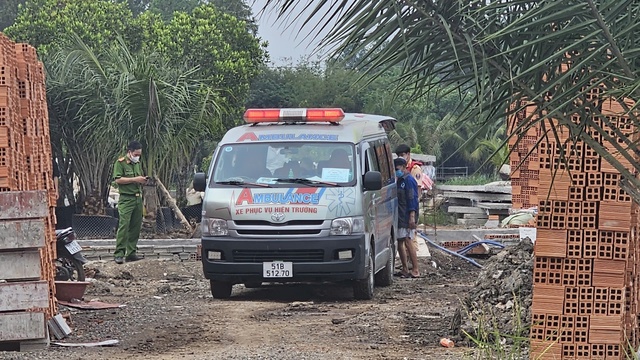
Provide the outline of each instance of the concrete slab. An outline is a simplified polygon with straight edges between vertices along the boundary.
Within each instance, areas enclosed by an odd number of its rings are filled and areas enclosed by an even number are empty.
[[[478,208],[490,210],[507,210],[511,208],[512,207],[512,203],[503,203],[483,202],[478,202],[476,205]]]
[[[486,223],[487,219],[483,219],[457,219],[456,222],[458,225],[469,226],[482,226]]]
[[[440,194],[446,198],[459,198],[472,200],[480,202],[500,202],[502,201],[507,202],[511,202],[512,198],[511,194],[486,193],[480,192],[462,192],[448,191],[444,191]]]
[[[479,207],[465,206],[450,206],[447,208],[447,212],[450,213],[472,214],[482,214],[486,215],[487,214],[486,210]]]
[[[430,239],[437,242],[454,241],[475,241],[474,235],[481,239],[485,239],[485,235],[495,235],[512,236],[515,238],[519,238],[519,230],[516,228],[508,228],[488,229],[484,228],[472,229],[436,229],[430,228],[425,231],[426,236]]]
[[[512,189],[510,185],[509,186],[501,185],[438,185],[437,189],[442,191],[461,192],[473,192],[492,193],[511,194]]]
[[[462,214],[462,218],[465,219],[481,219],[486,221],[488,219],[488,215],[484,214]]]

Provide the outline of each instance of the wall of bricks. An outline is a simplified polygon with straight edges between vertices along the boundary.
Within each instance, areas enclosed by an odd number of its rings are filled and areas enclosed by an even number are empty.
[[[50,316],[56,312],[54,279],[55,269],[53,261],[55,257],[55,204],[57,196],[55,192],[52,174],[52,158],[44,71],[42,63],[38,61],[35,48],[27,44],[14,43],[0,32],[0,192],[46,190],[48,194],[49,215],[46,219],[45,247],[41,249],[41,258],[42,280],[48,281],[50,286],[50,307],[47,315]]]
[[[529,130],[520,142],[513,140],[510,144],[513,150],[511,158],[514,209],[538,206],[537,227],[537,238],[534,248],[532,323],[530,334],[531,359],[623,359],[630,346],[637,348],[639,343],[638,322],[640,312],[637,283],[639,266],[635,263],[639,253],[637,240],[639,207],[619,185],[622,176],[616,169],[582,141],[569,141],[568,131],[558,133],[559,139],[549,133],[546,138],[540,126]],[[630,119],[624,115],[621,106],[605,100],[602,105],[603,118],[594,117],[593,121],[614,136],[618,129],[624,136],[635,137]],[[509,127],[513,130],[531,115],[529,107],[509,119]],[[595,136],[598,141],[614,153],[612,145]],[[632,169],[630,162],[623,160],[628,169]],[[528,153],[530,159],[522,161]]]

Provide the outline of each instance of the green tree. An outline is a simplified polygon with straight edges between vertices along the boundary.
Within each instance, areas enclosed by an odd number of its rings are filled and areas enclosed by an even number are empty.
[[[168,59],[199,67],[199,77],[205,79],[209,85],[219,90],[230,110],[239,108],[243,105],[248,93],[250,82],[258,73],[265,60],[265,50],[256,37],[246,31],[245,23],[228,14],[224,14],[213,5],[201,5],[193,10],[191,14],[177,12],[169,22],[165,23],[158,17],[150,14],[143,14],[138,21],[144,24],[142,34],[145,49],[155,49]]]
[[[202,5],[204,2],[200,0],[148,0],[148,10],[155,13],[160,14],[163,20],[168,21],[172,19],[175,12],[181,12],[191,14],[194,9],[200,5]]]
[[[340,107],[349,112],[362,112],[364,105],[364,98],[366,90],[355,86],[356,79],[361,75],[355,71],[344,68],[341,64],[332,62],[325,63],[303,59],[297,63],[275,68],[264,67],[261,74],[252,85],[249,99],[247,103],[247,107]]]
[[[212,4],[218,8],[222,12],[233,16],[240,20],[245,22],[247,27],[251,34],[257,35],[258,30],[258,26],[253,14],[252,10],[245,0],[209,0],[208,3]]]
[[[15,41],[26,42],[36,47],[40,55],[45,54],[53,46],[58,45],[72,33],[77,34],[88,46],[97,48],[116,39],[119,35],[126,36],[133,17],[131,12],[125,3],[101,0],[92,1],[78,0],[27,0],[22,7],[14,24],[5,29],[5,33]]]
[[[149,0],[126,0],[126,2],[129,8],[132,12],[134,16],[138,16],[149,8]]]
[[[472,93],[471,105],[461,114],[460,122],[480,118],[483,126],[491,126],[494,121],[520,109],[510,109],[509,105],[524,100],[532,104],[535,116],[529,118],[518,131],[522,134],[531,125],[542,122],[549,128],[564,128],[573,138],[582,140],[613,165],[633,185],[629,189],[640,201],[640,180],[632,174],[640,169],[640,164],[634,159],[637,147],[633,141],[619,133],[612,134],[600,124],[608,125],[606,116],[599,111],[599,103],[609,100],[628,110],[623,98],[640,99],[640,57],[640,29],[632,17],[640,11],[640,2],[635,0],[597,1],[592,0],[534,1],[507,0],[503,1],[459,0],[414,1],[406,2],[358,0],[351,2],[322,0],[315,3],[315,17],[306,23],[324,25],[327,19],[339,18],[338,23],[324,39],[324,44],[336,45],[337,51],[349,48],[368,51],[362,62],[362,66],[370,66],[372,74],[381,74],[391,66],[402,66],[402,86],[422,94],[437,85],[451,86],[463,93]],[[267,0],[267,5],[277,5],[283,17],[301,9],[304,4],[295,0]],[[634,112],[627,112],[637,127],[640,123]],[[632,170],[621,163],[621,158],[632,164]],[[603,138],[600,143],[593,136]],[[557,126],[550,119],[558,120]]]
[[[219,114],[216,95],[195,76],[197,70],[178,63],[169,63],[155,53],[132,53],[124,41],[118,41],[110,47],[94,52],[78,38],[76,46],[62,49],[48,56],[49,90],[49,100],[52,124],[66,133],[62,138],[80,178],[87,212],[99,213],[102,209],[104,194],[110,182],[111,167],[117,156],[122,154],[123,146],[132,139],[139,139],[144,146],[142,163],[145,173],[155,175],[167,183],[182,166],[182,162],[191,160],[201,135],[219,132]],[[154,193],[149,192],[149,214],[157,204]]]
[[[172,19],[175,12],[183,12],[188,14],[192,13],[194,9],[201,5],[210,4],[214,6],[220,11],[226,14],[233,16],[246,23],[246,27],[254,36],[257,35],[258,28],[250,6],[243,0],[129,0],[130,6],[134,14],[141,14],[145,9],[161,15],[166,22]],[[143,11],[135,11],[142,8]],[[147,3],[141,6],[140,3]]]
[[[74,172],[82,178],[82,194],[97,198],[104,194],[105,172],[90,167],[91,161],[79,161],[75,152],[91,151],[94,167],[104,168],[100,159],[113,159],[112,154],[95,139],[86,140],[92,129],[80,127],[88,117],[86,108],[95,109],[94,117],[105,116],[108,109],[113,109],[115,100],[106,98],[106,94],[113,94],[113,89],[98,79],[101,72],[59,67],[73,61],[77,67],[90,65],[87,61],[77,64],[79,57],[66,58],[77,53],[77,41],[69,41],[69,34],[77,33],[87,53],[97,54],[98,65],[108,57],[104,49],[113,49],[116,43],[127,46],[128,52],[113,53],[108,63],[116,70],[116,56],[122,57],[120,61],[123,68],[131,65],[130,56],[136,57],[136,66],[142,66],[141,54],[154,57],[148,61],[155,67],[160,66],[170,74],[177,69],[188,70],[190,78],[202,80],[199,92],[210,93],[216,88],[215,99],[227,127],[234,123],[239,117],[250,80],[256,75],[265,58],[265,53],[257,38],[246,30],[246,24],[229,15],[223,14],[210,4],[196,8],[191,15],[179,12],[170,22],[164,22],[160,16],[146,10],[135,19],[129,8],[133,3],[98,0],[92,2],[81,0],[66,0],[62,2],[47,0],[27,0],[14,24],[6,31],[15,39],[35,44],[49,72],[48,81],[50,97],[49,104],[56,104],[50,110],[52,117],[52,139],[53,147],[67,177],[67,198],[73,199],[72,181]],[[189,168],[194,162],[198,164],[205,155],[200,153],[175,157],[179,170],[163,171],[165,165],[149,163],[150,168],[178,187],[184,187],[185,179],[190,178]],[[205,149],[224,132],[224,128],[216,128],[216,132],[200,131],[200,141],[192,148]],[[121,101],[137,101],[136,106],[143,106],[143,97],[129,94],[129,98]],[[70,80],[72,76],[88,76],[85,82]],[[139,1],[140,10],[149,4]],[[100,149],[84,149],[94,145]],[[183,129],[188,130],[190,124],[186,124]],[[184,191],[179,191],[179,197],[184,195]],[[114,119],[107,119],[110,124]]]

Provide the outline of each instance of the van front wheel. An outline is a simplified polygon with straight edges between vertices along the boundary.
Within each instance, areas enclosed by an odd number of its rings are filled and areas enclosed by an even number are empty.
[[[210,280],[210,287],[213,298],[218,299],[226,299],[231,296],[233,284],[232,283],[212,280]]]
[[[369,262],[367,266],[367,278],[360,280],[356,280],[353,285],[354,297],[359,300],[369,300],[373,298],[374,294],[374,281],[375,273],[374,252],[372,247],[369,252]]]
[[[384,268],[375,275],[375,281],[376,285],[384,287],[389,286],[393,284],[395,267],[395,251],[396,253],[395,244],[395,240],[392,234],[389,246],[389,251],[390,253],[386,264]]]

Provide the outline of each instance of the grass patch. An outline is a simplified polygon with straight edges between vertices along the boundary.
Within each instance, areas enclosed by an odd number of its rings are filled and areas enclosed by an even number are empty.
[[[524,324],[521,318],[522,310],[519,299],[514,294],[514,307],[511,309],[513,330],[511,334],[502,333],[500,329],[500,325],[496,323],[496,317],[492,312],[496,310],[488,306],[482,309],[472,309],[466,308],[467,312],[467,316],[472,318],[475,324],[474,333],[471,334],[463,330],[464,335],[474,344],[477,350],[474,359],[520,360],[528,352],[529,344],[529,334],[530,324]],[[542,359],[549,349],[536,349],[536,356],[530,357],[533,359]]]
[[[421,209],[420,216],[419,214],[420,219],[419,223],[425,224],[428,226],[443,226],[455,224],[455,221],[452,216],[440,209],[427,211]]]
[[[458,177],[450,179],[443,183],[443,185],[485,185],[485,184],[500,180],[500,177],[496,175],[476,174],[466,177]]]

